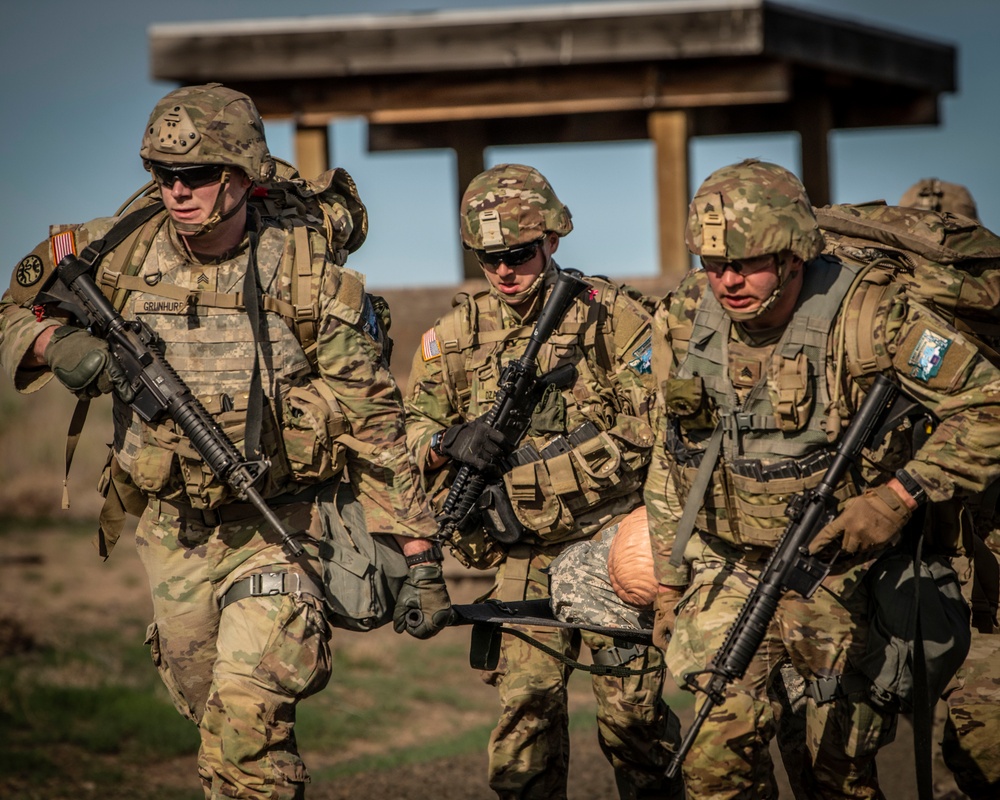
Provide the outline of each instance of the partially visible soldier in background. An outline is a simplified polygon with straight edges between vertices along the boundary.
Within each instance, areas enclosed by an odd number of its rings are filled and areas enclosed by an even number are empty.
[[[298,701],[324,688],[331,674],[330,628],[325,611],[320,542],[325,517],[335,502],[355,509],[360,497],[369,532],[391,533],[412,567],[400,595],[401,604],[422,607],[428,636],[451,612],[444,581],[428,540],[438,529],[406,451],[403,400],[387,366],[387,333],[361,275],[344,266],[347,255],[363,243],[368,222],[350,176],[342,176],[326,215],[271,214],[250,196],[266,188],[276,172],[258,111],[248,96],[217,84],[179,88],[158,101],[143,132],[140,155],[156,189],[127,215],[58,228],[17,266],[0,308],[0,362],[20,392],[35,392],[54,376],[81,399],[115,390],[112,458],[102,483],[108,500],[101,518],[101,554],[107,556],[120,533],[126,510],[141,516],[134,536],[152,590],[153,620],[147,635],[152,657],[178,711],[198,726],[201,740],[197,766],[206,799],[299,800],[309,776],[297,751],[294,726]],[[169,419],[147,423],[127,404],[131,398],[105,342],[62,317],[56,308],[30,308],[57,263],[69,253],[88,258],[97,283],[127,318],[147,323],[167,360],[248,460],[268,460],[271,467],[257,489],[305,550],[298,558],[287,554],[255,505],[242,503],[204,462],[179,425]]]
[[[938,212],[947,212],[968,217],[974,220],[979,220],[976,204],[970,192],[962,185],[946,182],[936,178],[924,178],[907,189],[901,197],[897,205]]]
[[[451,542],[457,557],[469,567],[499,567],[490,598],[512,601],[549,598],[548,566],[571,543],[598,537],[612,538],[621,520],[641,505],[641,488],[650,454],[649,316],[639,303],[606,278],[586,278],[592,288],[577,299],[539,355],[540,373],[573,364],[576,375],[566,387],[551,386],[536,408],[521,452],[530,447],[538,454],[513,467],[495,463],[502,444],[483,420],[496,394],[503,365],[521,355],[559,269],[553,259],[561,238],[573,230],[569,212],[537,169],[505,163],[483,172],[471,182],[461,202],[461,235],[464,246],[476,252],[490,290],[454,298],[454,309],[427,331],[413,360],[407,403],[409,449],[441,503],[459,465],[490,472],[523,529],[515,544],[502,545],[490,535],[490,517]],[[569,758],[567,683],[571,669],[559,659],[505,633],[498,668],[483,678],[499,690],[503,714],[490,739],[489,784],[500,798],[565,799]],[[645,672],[627,677],[593,676],[600,745],[613,766],[621,798],[667,798],[681,789],[667,784],[664,774],[678,726],[660,697],[664,678],[661,653],[652,647],[621,648],[605,637],[563,629],[519,626],[525,633],[563,656],[577,658],[584,643],[597,665],[619,665]]]
[[[1000,483],[995,482],[981,495],[969,502],[975,527],[974,578],[968,595],[972,609],[972,643],[966,661],[944,692],[947,714],[941,751],[935,751],[935,800],[954,800],[958,797],[942,778],[941,760],[950,769],[960,790],[974,800],[989,800],[1000,796],[1000,628],[996,617],[1000,599],[1000,525],[997,520]],[[903,192],[898,205],[960,215],[978,221],[978,211],[973,197],[965,186],[925,177]],[[995,351],[1000,343],[998,337],[987,342]]]

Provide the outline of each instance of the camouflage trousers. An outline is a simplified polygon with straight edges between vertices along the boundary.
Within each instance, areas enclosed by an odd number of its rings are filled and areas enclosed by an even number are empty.
[[[958,787],[973,800],[985,800],[1000,797],[1000,635],[980,633],[974,630],[970,651],[964,663],[944,693],[948,713],[942,745],[942,751],[945,763],[953,773]]]
[[[497,670],[481,673],[485,682],[498,688],[502,711],[489,743],[489,784],[500,799],[565,800],[569,762],[568,705],[567,688],[571,667],[523,640],[504,633]],[[614,770],[621,798],[673,798],[662,776],[679,735],[679,723],[661,699],[665,671],[661,668],[639,675],[620,677],[592,675],[592,688],[596,701],[599,744]],[[662,656],[655,647],[619,651],[609,638],[583,631],[543,627],[517,626],[518,630],[561,655],[576,660],[586,645],[596,663],[626,663],[633,670],[662,666]],[[545,572],[558,549],[528,549],[515,547],[499,570],[493,595],[502,595],[502,600],[548,598],[548,578]],[[522,597],[510,597],[511,572],[521,572]]]
[[[867,627],[867,594],[861,580],[869,563],[851,563],[830,575],[809,601],[791,592],[782,599],[766,637],[743,678],[728,687],[724,702],[711,711],[684,763],[683,771],[688,798],[774,798],[778,794],[768,747],[777,730],[783,705],[769,691],[788,662],[808,681],[851,674],[853,660],[862,655]],[[764,561],[746,561],[743,551],[712,537],[692,537],[684,556],[692,566],[692,582],[677,608],[677,620],[667,652],[667,664],[675,677],[705,670],[722,644],[728,630],[755,586]],[[811,769],[813,798],[881,798],[874,759],[879,748],[893,739],[896,718],[871,705],[863,688],[821,705],[806,698],[805,735]]]
[[[220,599],[236,581],[256,573],[279,571],[320,574],[315,547],[304,541],[308,553],[293,566],[260,517],[210,527],[186,515],[176,516],[153,501],[140,520],[136,531],[137,547],[151,586],[154,616],[147,639],[155,665],[179,712],[198,725],[201,741],[197,765],[206,799],[239,798],[290,800],[301,798],[309,776],[298,754],[293,729],[297,702],[325,687],[331,672],[329,634],[321,599],[306,593],[247,597],[219,609]],[[308,530],[314,519],[311,503],[277,507],[278,516],[293,530]]]

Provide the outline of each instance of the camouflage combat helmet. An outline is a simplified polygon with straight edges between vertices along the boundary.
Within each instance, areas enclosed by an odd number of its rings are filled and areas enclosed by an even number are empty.
[[[947,212],[964,216],[978,221],[977,207],[971,193],[962,185],[942,181],[936,178],[924,178],[906,190],[899,201],[900,206],[916,208],[937,212]]]
[[[262,120],[252,100],[246,95],[216,83],[181,87],[169,93],[157,103],[145,128],[139,153],[145,164],[152,162],[176,165],[220,164],[239,168],[254,181],[265,182],[273,176],[276,167],[267,147]]]
[[[548,181],[534,168],[517,164],[501,164],[483,172],[471,181],[461,201],[461,233],[464,246],[473,250],[500,251],[541,239],[549,231],[565,237],[572,229],[571,215],[568,208],[561,203]]]
[[[797,177],[783,167],[754,159],[748,159],[740,163],[716,170],[702,183],[690,205],[686,241],[689,250],[696,255],[738,260],[790,251],[805,262],[815,258],[823,250],[823,239],[805,189]]]

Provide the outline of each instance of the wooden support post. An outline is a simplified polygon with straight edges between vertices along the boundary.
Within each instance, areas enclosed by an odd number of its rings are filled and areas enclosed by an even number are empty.
[[[805,94],[796,102],[794,111],[796,128],[800,136],[802,172],[801,178],[812,204],[818,207],[831,203],[830,161],[829,152],[829,133],[831,129],[832,115],[829,98],[817,90]]]
[[[655,111],[648,115],[649,138],[655,143],[656,183],[659,237],[660,271],[662,276],[677,279],[689,269],[690,255],[685,244],[684,238],[689,200],[689,115],[685,110]]]
[[[306,179],[313,179],[330,168],[331,164],[329,129],[328,125],[316,126],[309,126],[296,124],[294,138],[295,164],[301,176]]]
[[[460,206],[462,196],[471,181],[484,170],[484,155],[485,145],[483,137],[469,130],[468,135],[461,136],[452,144],[456,154],[456,171],[458,208],[460,215],[463,210]],[[473,253],[462,246],[463,266],[463,280],[481,279],[484,275]]]

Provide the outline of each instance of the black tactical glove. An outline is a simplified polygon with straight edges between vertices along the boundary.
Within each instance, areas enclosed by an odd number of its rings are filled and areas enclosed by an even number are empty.
[[[443,575],[442,564],[422,564],[410,569],[396,600],[393,625],[395,632],[400,633],[405,630],[417,639],[427,639],[438,633],[449,624],[453,616],[450,599]]]
[[[131,402],[135,395],[128,381],[118,365],[110,355],[105,341],[80,328],[64,325],[54,331],[43,354],[45,360],[57,378],[79,398],[92,398],[113,391],[126,402]]]
[[[443,454],[457,461],[468,465],[481,472],[496,466],[504,452],[505,438],[501,432],[491,428],[481,416],[470,422],[452,426],[445,431],[438,449]]]

